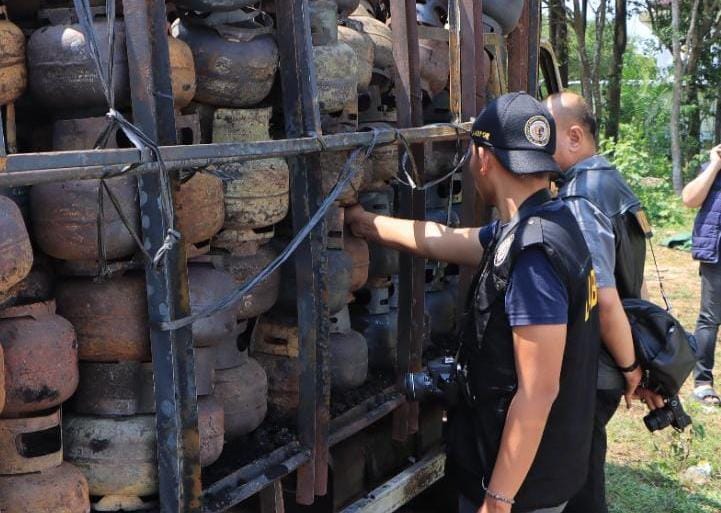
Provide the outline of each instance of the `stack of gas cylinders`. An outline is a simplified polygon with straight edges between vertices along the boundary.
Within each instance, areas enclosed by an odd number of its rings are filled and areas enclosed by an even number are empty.
[[[146,510],[155,507],[158,492],[155,387],[145,271],[147,251],[139,245],[149,219],[141,217],[137,177],[122,174],[100,180],[82,180],[0,189],[0,512],[37,513]],[[177,0],[167,3],[170,64],[178,144],[239,143],[285,138],[275,10],[279,0]],[[6,0],[0,10],[0,106],[7,152],[35,152],[130,148],[133,144],[121,130],[109,126],[107,97],[86,43],[88,39],[70,0]],[[298,410],[301,372],[295,265],[293,257],[230,308],[192,324],[202,466],[213,465],[230,443],[258,430],[271,411],[292,420]],[[359,389],[379,375],[393,376],[397,362],[399,253],[355,237],[344,225],[344,209],[359,203],[369,211],[392,216],[398,205],[399,149],[391,145],[377,147],[369,160],[353,159],[354,177],[328,213],[323,267],[328,277],[329,376],[334,394]],[[191,314],[207,310],[268,266],[294,235],[289,213],[290,169],[284,158],[267,158],[185,170],[174,192],[176,223],[187,260]],[[396,127],[395,76],[390,13],[383,2],[372,0],[309,0],[312,45],[323,134],[334,134]],[[132,122],[130,70],[121,0],[114,26],[114,49],[110,53],[105,0],[90,1],[101,62],[112,55],[114,107]],[[457,268],[429,261],[426,271],[427,340],[450,338],[457,325]],[[448,42],[421,38],[421,80],[425,122],[450,122]],[[390,456],[381,444],[371,452],[358,437],[334,450],[335,465],[356,469],[337,483],[336,505],[351,499],[365,481],[378,478],[393,464],[374,460]],[[426,191],[428,219],[459,225],[460,180],[455,176]],[[460,155],[456,142],[426,144],[424,168],[426,180],[446,175]],[[515,26],[522,2],[487,2],[483,6],[493,18],[487,29],[505,34]],[[322,152],[318,161],[323,191],[329,193],[352,152]],[[443,28],[447,22],[447,4],[436,0],[417,1],[418,24]]]

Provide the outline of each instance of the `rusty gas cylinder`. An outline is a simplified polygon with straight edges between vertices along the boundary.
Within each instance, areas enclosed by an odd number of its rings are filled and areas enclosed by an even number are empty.
[[[247,347],[240,347],[239,341],[240,334],[234,334],[224,339],[215,349],[215,359],[214,366],[215,370],[224,370],[240,366],[244,364],[248,356],[246,351]],[[249,338],[249,334],[245,335]],[[247,341],[244,345],[247,345]]]
[[[391,309],[389,297],[390,291],[388,287],[371,287],[365,290],[363,305],[360,301],[354,306],[351,317],[351,327],[365,337],[368,347],[368,354],[369,368],[379,371],[393,371],[397,361],[398,326],[397,322],[398,314],[397,309]]]
[[[43,27],[33,33],[28,43],[27,54],[30,88],[35,99],[50,109],[60,111],[103,112],[108,108],[101,81],[86,44],[86,37],[82,28],[78,23],[74,25],[55,25]],[[128,104],[130,97],[129,74],[125,38],[125,27],[123,21],[116,21],[113,58],[114,76],[113,84],[116,100],[119,106]],[[107,67],[108,45],[108,34],[107,23],[103,21],[94,21],[93,26],[97,36],[97,43],[102,65]]]
[[[252,432],[261,424],[267,412],[268,402],[268,378],[265,371],[254,358],[248,358],[238,367],[216,371],[214,396],[223,406],[225,422],[225,433],[226,439],[232,439]]]
[[[262,101],[270,92],[278,66],[278,50],[276,42],[270,32],[270,26],[254,23],[248,27],[233,25],[222,25],[211,27],[201,25],[202,19],[188,17],[176,21],[172,27],[172,35],[186,42],[191,47],[195,62],[197,86],[195,100],[200,102],[222,107],[249,107]]]
[[[225,420],[223,406],[215,397],[210,395],[198,398],[198,426],[200,441],[200,462],[203,467],[210,465],[216,461],[220,456],[223,449],[225,433]]]
[[[21,29],[7,19],[1,19],[0,24],[0,106],[13,102],[22,95],[27,86],[27,70],[25,60],[25,37]]]
[[[456,156],[460,160],[463,156],[463,148],[458,148],[455,141],[440,141],[436,142],[428,142],[424,143],[424,169],[425,175],[429,178],[441,177],[449,172],[453,168],[456,161]]]
[[[132,361],[150,361],[150,349],[145,281],[143,274],[129,273],[98,283],[88,278],[66,279],[57,284],[56,293],[58,312],[71,322],[77,331],[79,348],[79,356],[81,360],[105,362]]]
[[[456,326],[456,310],[457,298],[451,289],[447,288],[442,282],[431,282],[426,284],[425,301],[425,310],[428,317],[431,338],[441,338],[449,336],[453,334]]]
[[[68,463],[63,463],[58,466],[44,471],[31,474],[8,476],[0,476],[0,509],[5,513],[90,513],[89,490],[86,478],[76,467]]]
[[[338,39],[352,48],[356,54],[358,67],[358,92],[363,92],[367,90],[371,82],[374,62],[374,44],[369,35],[364,32],[362,26],[357,21],[347,20],[345,25],[338,26]]]
[[[234,281],[228,273],[215,269],[212,265],[194,263],[188,266],[188,275],[191,311],[194,315],[214,305],[234,291],[235,287]],[[223,339],[236,330],[236,314],[233,308],[215,313],[209,317],[197,320],[192,326],[194,346],[199,347],[215,346],[220,343]]]
[[[0,475],[15,475],[39,472],[59,466],[63,462],[62,443],[60,424],[60,408],[37,415],[17,418],[0,419],[0,447],[3,457],[0,461]]]
[[[171,71],[171,78],[175,109],[182,109],[189,105],[195,95],[197,86],[196,79],[195,65],[192,52],[187,43],[176,38],[169,37],[168,42]]]
[[[504,34],[509,34],[517,25],[521,15],[524,3],[523,0],[486,0],[483,4],[483,13],[492,19],[496,20],[501,27]]]
[[[78,467],[87,478],[91,496],[112,496],[143,497],[157,493],[156,434],[155,415],[138,415],[122,417],[107,417],[89,416],[67,413],[63,419],[64,458]]]
[[[360,3],[360,0],[336,0],[338,9],[338,14],[341,19],[345,19],[357,9]]]
[[[5,382],[6,390],[6,400],[3,416],[10,416],[45,410],[61,404],[74,393],[78,383],[78,344],[73,326],[65,319],[55,314],[55,302],[49,302],[8,308],[0,312],[0,342],[3,346],[6,370]]]
[[[240,255],[217,253],[207,257],[217,268],[225,271],[232,275],[237,286],[243,285],[271,263],[277,257],[278,253],[272,246],[261,246],[254,254]],[[248,319],[256,317],[269,310],[277,302],[281,283],[281,271],[277,270],[251,290],[237,303],[237,318],[242,319]]]
[[[370,16],[359,16],[354,13],[350,18],[360,24],[364,32],[372,39],[374,47],[374,54],[373,73],[383,79],[384,85],[383,92],[388,90],[394,78],[395,70],[395,63],[392,50],[392,34],[391,29],[382,22]]]
[[[344,165],[351,156],[352,152],[348,150],[322,152],[319,157],[319,161],[321,169],[322,187],[324,195],[329,194],[337,182]],[[372,173],[372,164],[370,160],[363,161],[360,155],[357,155],[352,163],[355,173],[347,187],[341,193],[337,200],[341,206],[350,206],[358,203],[358,192],[363,184]],[[355,132],[357,128],[357,116],[350,118],[346,116],[333,116],[326,114],[321,117],[323,134],[335,134]]]
[[[289,170],[285,159],[274,158],[218,165],[217,170],[221,176],[226,176],[225,187],[225,206],[226,216],[224,232],[251,231],[270,226],[280,221],[287,215],[289,203]],[[269,129],[271,112],[270,108],[257,109],[216,109],[213,125],[213,143],[235,142],[250,142],[270,139]]]
[[[30,197],[34,236],[39,247],[48,255],[63,260],[94,260],[98,258],[98,191],[101,186],[99,180],[86,180],[36,185],[31,188]],[[113,206],[107,192],[103,190],[104,200],[104,219],[102,225],[103,238],[106,251],[106,257],[111,260],[132,256],[136,248],[134,240],[123,223],[122,219]],[[106,180],[134,231],[139,232],[139,214],[137,196],[137,183],[135,177],[119,177]]]
[[[12,200],[4,196],[0,196],[0,295],[7,292],[26,277],[30,271],[33,263],[33,255],[29,237],[20,209]]]
[[[399,269],[399,254],[396,250],[384,247],[374,243],[369,244],[370,260],[369,277],[387,277],[397,273]],[[385,190],[374,192],[365,192],[360,195],[360,202],[367,211],[382,215],[393,215],[393,189],[388,186]]]
[[[319,108],[322,113],[340,112],[346,105],[355,100],[358,86],[358,64],[355,52],[350,46],[340,41],[333,44],[313,47],[313,52],[317,81]]]
[[[4,408],[6,394],[5,389],[5,374],[4,351],[0,344],[0,413],[1,415]]]
[[[349,230],[346,230],[344,237],[344,250],[350,257],[352,261],[352,268],[350,292],[354,292],[360,289],[367,281],[370,261],[368,244],[365,240],[354,236]]]
[[[352,329],[347,306],[339,312],[333,315],[331,319],[329,347],[330,353],[331,384],[334,389],[341,390],[356,388],[363,384],[367,378],[368,366],[368,346],[364,336]]]
[[[397,175],[398,171],[399,159],[398,146],[390,144],[375,148],[371,156],[372,170],[370,177],[363,185],[363,191],[377,191],[386,190],[393,177]],[[392,130],[396,127],[387,123],[375,122],[377,123],[365,123],[360,125],[360,130]]]
[[[153,372],[152,364],[131,361],[114,363],[98,362],[84,362],[79,363],[80,373],[80,380],[77,391],[71,400],[73,411],[80,414],[111,416],[123,416],[154,413],[154,406]]]
[[[299,337],[296,317],[282,315],[272,312],[259,318],[251,337],[251,352],[266,373],[268,382],[268,402],[277,410],[285,414],[292,414],[297,410],[299,403],[300,371],[299,350]]]
[[[317,46],[334,44],[338,41],[337,4],[334,0],[311,0],[308,2],[312,43],[313,46]]]
[[[4,308],[12,306],[48,301],[52,299],[54,294],[54,275],[51,263],[45,255],[39,253],[34,256],[34,261],[29,274],[22,280],[12,287],[5,293],[0,293],[0,308]]]
[[[421,76],[421,89],[427,94],[429,98],[433,98],[443,90],[448,84],[450,71],[449,46],[447,41],[443,41],[427,39],[419,40]]]
[[[215,176],[201,172],[195,174],[186,181],[180,183],[176,196],[176,204],[175,209],[177,228],[180,232],[184,241],[189,244],[197,244],[209,241],[222,228],[225,214],[224,206],[223,185],[222,180]]]

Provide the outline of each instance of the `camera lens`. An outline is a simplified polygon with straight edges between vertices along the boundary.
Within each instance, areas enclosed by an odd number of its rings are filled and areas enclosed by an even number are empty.
[[[651,432],[661,430],[669,426],[673,420],[673,413],[667,406],[653,411],[644,417],[644,422],[647,428]]]

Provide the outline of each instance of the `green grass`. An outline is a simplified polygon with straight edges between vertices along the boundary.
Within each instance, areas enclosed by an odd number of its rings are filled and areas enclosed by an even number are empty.
[[[694,426],[681,435],[670,428],[650,435],[641,421],[646,409],[637,404],[628,412],[624,407],[619,410],[609,425],[607,480],[609,506],[612,513],[721,513],[721,410],[704,407],[688,400],[692,385],[688,381],[682,393],[685,407],[694,420]],[[693,262],[689,253],[662,248],[656,245],[655,249],[667,293],[671,301],[675,314],[687,329],[693,330],[699,305],[699,288],[698,265]],[[692,465],[708,462],[712,468],[712,478],[702,486],[683,480],[683,472]],[[646,277],[652,301],[661,303],[655,272],[649,255]],[[655,240],[656,244],[676,231],[689,231],[688,225],[658,231]],[[721,350],[716,361],[721,362]],[[721,363],[718,368],[721,376]]]

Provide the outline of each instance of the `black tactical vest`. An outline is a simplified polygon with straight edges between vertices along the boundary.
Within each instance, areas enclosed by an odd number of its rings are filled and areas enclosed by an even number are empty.
[[[512,332],[505,310],[505,298],[508,281],[516,259],[526,248],[539,247],[543,249],[568,291],[569,304],[567,337],[561,374],[560,392],[552,408],[536,458],[517,496],[513,512],[521,512],[558,505],[571,498],[586,480],[595,398],[598,352],[600,343],[596,303],[597,297],[590,256],[582,235],[572,214],[559,200],[551,200],[547,190],[535,194],[524,203],[515,219],[496,234],[486,250],[469,299],[458,358],[461,369],[459,379],[465,398],[448,419],[448,471],[459,484],[463,494],[481,503],[483,496],[482,481],[490,481],[509,407],[517,388]]]
[[[615,167],[602,156],[596,155],[577,164],[565,173],[559,195],[562,199],[578,197],[586,199],[598,208],[611,220],[614,232],[616,251],[616,263],[614,271],[617,289],[621,298],[640,298],[643,280],[646,252],[646,238],[651,232],[640,202]]]

